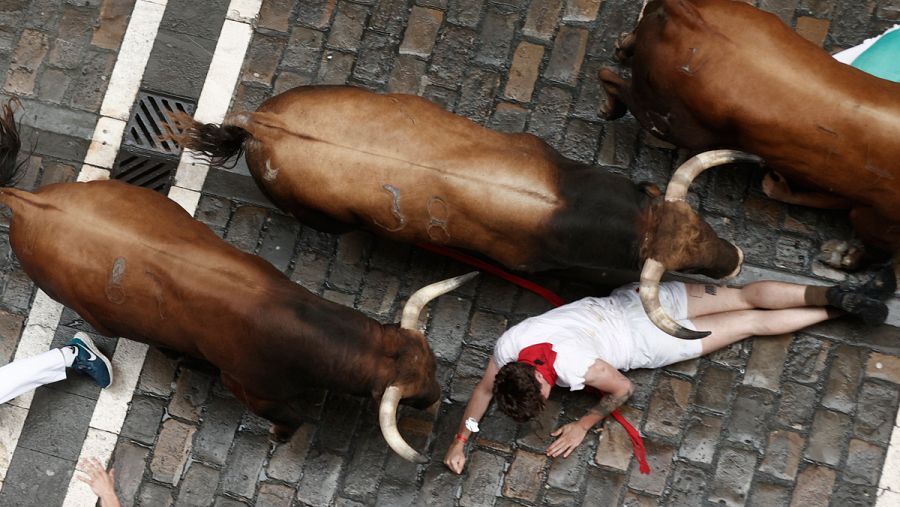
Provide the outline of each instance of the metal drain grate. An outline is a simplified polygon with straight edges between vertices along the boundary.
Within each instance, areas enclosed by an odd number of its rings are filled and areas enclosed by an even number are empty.
[[[138,100],[126,129],[125,145],[133,146],[164,154],[178,155],[181,149],[175,142],[166,138],[170,128],[174,130],[174,113],[181,112],[189,115],[193,114],[196,106],[193,102],[182,99],[141,91],[138,96]]]
[[[178,162],[178,158],[168,157],[162,157],[149,153],[142,153],[132,149],[122,149],[118,155],[111,177],[138,186],[154,190],[161,193],[166,194],[170,188]]]
[[[171,186],[182,148],[167,137],[170,130],[175,131],[174,114],[179,112],[191,115],[195,112],[196,105],[191,101],[168,96],[140,91],[138,99],[126,128],[124,139],[110,177],[135,185],[147,188],[166,194]]]

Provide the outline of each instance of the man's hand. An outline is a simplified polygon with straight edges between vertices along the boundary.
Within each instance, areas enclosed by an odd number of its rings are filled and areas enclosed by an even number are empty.
[[[106,470],[96,458],[81,460],[80,466],[88,476],[83,476],[79,475],[78,478],[89,485],[93,491],[99,498],[103,507],[116,507],[120,505],[116,496],[114,483],[115,477],[115,473],[114,469]]]
[[[576,421],[562,426],[555,431],[550,435],[558,437],[547,449],[546,454],[551,457],[556,457],[561,455],[566,458],[581,444],[586,435],[587,431]]]
[[[449,447],[444,459],[444,464],[452,471],[457,474],[461,474],[464,468],[466,460],[465,453],[465,443],[458,440],[454,440]]]

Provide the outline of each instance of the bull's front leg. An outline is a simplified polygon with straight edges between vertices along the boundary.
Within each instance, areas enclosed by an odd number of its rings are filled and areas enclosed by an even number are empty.
[[[607,120],[614,120],[624,116],[628,109],[625,97],[630,87],[630,83],[616,73],[613,69],[605,67],[599,70],[598,77],[602,85],[606,95],[606,100],[600,107],[598,112],[600,116]]]
[[[223,372],[221,378],[223,385],[227,388],[254,413],[268,420],[273,424],[270,430],[270,437],[273,442],[281,443],[288,442],[303,422],[301,418],[290,402],[261,399],[248,394],[245,388],[233,378]]]
[[[620,63],[627,64],[631,59],[633,55],[636,43],[636,33],[632,31],[621,34],[617,40],[615,46],[615,57]]]

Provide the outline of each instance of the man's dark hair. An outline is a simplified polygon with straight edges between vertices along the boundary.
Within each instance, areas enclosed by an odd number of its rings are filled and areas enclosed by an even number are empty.
[[[544,409],[545,401],[541,394],[540,385],[535,376],[535,369],[533,365],[521,362],[510,362],[500,368],[495,378],[493,389],[494,396],[501,411],[517,422],[523,423],[537,416]]]

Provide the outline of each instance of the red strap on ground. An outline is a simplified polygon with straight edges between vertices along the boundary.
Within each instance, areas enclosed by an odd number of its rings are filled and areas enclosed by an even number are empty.
[[[514,275],[495,265],[448,247],[433,244],[417,243],[418,247],[459,261],[468,264],[519,286],[540,296],[553,306],[557,307],[565,304],[564,300],[550,290],[524,278]],[[610,414],[624,427],[632,442],[634,455],[638,461],[641,474],[650,474],[650,468],[646,458],[645,446],[638,430],[631,425],[617,409]]]

